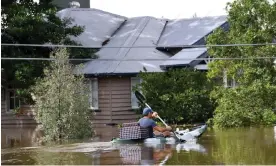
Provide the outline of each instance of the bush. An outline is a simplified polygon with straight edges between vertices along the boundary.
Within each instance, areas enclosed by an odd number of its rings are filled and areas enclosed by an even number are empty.
[[[148,104],[152,107],[154,111],[157,111],[162,118],[167,120],[168,123],[191,123],[204,122],[212,116],[214,108],[213,102],[210,100],[209,96],[212,86],[207,80],[206,73],[192,70],[188,69],[174,69],[167,72],[161,73],[140,73],[140,77],[144,80],[141,84],[141,89],[147,100]]]
[[[258,125],[270,125],[276,122],[276,114],[272,111],[275,107],[275,103],[274,99],[268,96],[268,90],[272,93],[276,93],[274,86],[266,86],[259,84],[252,83],[252,86],[243,87],[243,86],[236,88],[224,89],[223,87],[220,91],[216,91],[216,96],[220,96],[217,100],[218,106],[215,111],[213,121],[215,126],[220,128],[225,127],[236,127]]]

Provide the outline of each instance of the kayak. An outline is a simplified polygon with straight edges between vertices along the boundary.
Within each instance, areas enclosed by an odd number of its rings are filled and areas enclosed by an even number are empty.
[[[114,138],[110,141],[113,143],[131,144],[132,143],[161,143],[159,144],[165,143],[174,144],[177,142],[186,142],[190,140],[197,139],[202,136],[202,134],[207,130],[207,126],[208,125],[204,124],[191,129],[181,130],[177,129],[174,133],[177,135],[175,136],[172,132],[171,137],[167,137],[157,136],[153,138],[139,139],[128,139]]]

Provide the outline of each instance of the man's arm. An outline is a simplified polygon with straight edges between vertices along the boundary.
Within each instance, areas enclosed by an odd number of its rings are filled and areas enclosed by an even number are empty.
[[[169,126],[165,127],[156,126],[158,125],[153,121],[153,123],[154,123],[152,127],[153,127],[153,129],[158,131],[161,132],[170,131],[173,129]],[[153,116],[155,119],[158,115],[158,113],[156,112],[155,113],[154,111]]]
[[[171,131],[168,129],[163,127],[157,126],[156,125],[153,129],[158,131],[160,132]]]
[[[155,123],[152,119],[152,125],[153,129],[159,131],[160,132],[171,131],[172,129],[170,126],[164,127],[157,126],[156,121]]]

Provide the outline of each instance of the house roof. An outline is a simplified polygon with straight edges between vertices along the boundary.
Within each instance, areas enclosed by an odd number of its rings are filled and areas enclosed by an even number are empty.
[[[84,33],[74,39],[85,46],[93,46],[102,48],[96,53],[99,58],[85,63],[82,72],[88,75],[94,75],[135,74],[141,72],[145,67],[148,72],[161,72],[168,67],[185,65],[194,67],[199,64],[192,60],[181,60],[181,58],[196,58],[202,56],[206,56],[206,50],[190,49],[194,51],[188,51],[186,49],[174,55],[156,49],[161,46],[167,48],[173,47],[179,45],[192,45],[205,39],[203,38],[218,27],[222,25],[226,22],[226,16],[173,20],[159,19],[152,17],[140,17],[128,18],[99,10],[95,9],[68,8],[59,12],[59,16],[62,18],[67,17],[72,17],[75,23],[79,25],[85,26]],[[178,60],[172,60],[173,59],[180,59]]]
[[[80,35],[76,37],[72,36],[72,39],[80,43],[84,46],[90,46],[92,45],[96,47],[101,47],[103,42],[111,37],[112,35],[121,25],[127,18],[125,17],[110,13],[96,9],[88,8],[68,8],[62,10],[57,13],[60,18],[69,18],[69,17],[73,19],[73,24],[76,24],[80,26],[85,26],[85,28],[84,32]]]
[[[169,55],[156,49],[155,47],[157,43],[161,33],[165,25],[165,21],[161,20],[151,17],[137,17],[128,19],[122,27],[117,31],[115,35],[111,37],[109,42],[99,50],[96,54],[99,58],[90,62],[86,63],[84,70],[85,74],[110,74],[137,73],[145,68],[150,72],[162,72],[162,71],[159,65],[166,59],[170,57]],[[150,46],[147,48],[140,48],[140,46]],[[117,47],[115,48],[109,48],[111,47]],[[110,61],[115,60],[117,61]]]
[[[159,41],[158,46],[167,46],[165,47],[184,45],[192,45],[194,44],[207,35],[215,29],[221,26],[226,22],[227,18],[226,16],[217,16],[215,17],[194,18],[188,19],[183,19],[173,20],[169,21],[165,28],[165,29]]]
[[[207,57],[206,53],[207,49],[208,48],[191,48],[189,49],[183,49],[179,52],[173,56],[171,57],[160,65],[161,68],[165,69],[169,67],[193,67],[197,64],[193,64],[194,60],[195,62],[197,58]]]

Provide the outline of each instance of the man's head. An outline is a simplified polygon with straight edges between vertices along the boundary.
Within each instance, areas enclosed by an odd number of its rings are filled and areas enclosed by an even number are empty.
[[[143,116],[148,116],[146,117],[152,118],[153,111],[149,108],[145,107],[147,108],[144,108],[143,112]]]

